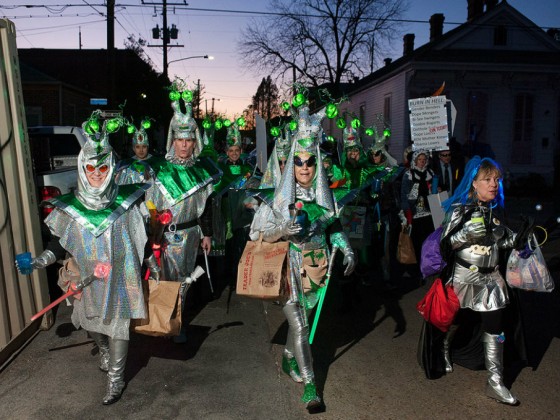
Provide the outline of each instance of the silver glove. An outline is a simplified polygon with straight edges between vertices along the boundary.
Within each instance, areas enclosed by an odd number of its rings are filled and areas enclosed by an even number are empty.
[[[39,256],[31,259],[31,265],[33,269],[42,269],[56,262],[56,257],[52,251],[48,250],[44,250]]]
[[[407,225],[408,223],[406,216],[404,215],[404,211],[402,210],[400,210],[398,214],[398,216],[400,220],[402,225]]]
[[[285,222],[273,228],[267,230],[263,232],[263,239],[269,242],[276,242],[281,238],[285,238],[300,233],[302,229],[302,225],[292,223],[292,221],[285,221]]]
[[[157,281],[159,281],[161,277],[161,269],[157,263],[157,261],[156,257],[152,254],[152,255],[144,260],[145,263],[147,267],[150,271],[149,278],[150,279]]]
[[[486,228],[484,223],[474,223],[468,220],[463,227],[463,231],[466,237],[470,241],[475,241],[483,238],[486,234]]]
[[[351,248],[347,249],[343,249],[344,255],[343,263],[346,267],[346,268],[343,275],[348,276],[354,271],[356,264],[355,256]]]

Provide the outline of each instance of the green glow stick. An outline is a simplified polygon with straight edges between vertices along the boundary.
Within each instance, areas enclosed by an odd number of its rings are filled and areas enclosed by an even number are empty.
[[[315,315],[313,325],[309,337],[309,343],[312,344],[318,323],[320,315],[330,279],[334,262],[334,258],[337,251],[338,247],[334,246],[332,251],[329,262],[329,264],[325,281],[325,285],[319,300],[317,308]]]

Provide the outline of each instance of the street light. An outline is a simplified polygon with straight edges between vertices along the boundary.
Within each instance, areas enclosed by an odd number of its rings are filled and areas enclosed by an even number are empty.
[[[205,55],[199,55],[195,56],[192,56],[178,59],[169,61],[167,64],[168,65],[172,63],[186,60],[191,59],[198,58],[202,58],[210,60],[213,60],[214,58],[213,56]]]

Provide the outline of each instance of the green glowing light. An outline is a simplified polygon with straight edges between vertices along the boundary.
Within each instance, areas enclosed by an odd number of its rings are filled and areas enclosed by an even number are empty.
[[[143,120],[142,123],[142,127],[146,130],[150,128],[151,126],[151,121],[149,120]]]
[[[185,102],[192,102],[193,98],[193,93],[191,90],[187,90],[182,92],[182,97]]]
[[[245,125],[245,119],[242,117],[238,117],[240,118],[237,118],[236,122],[239,127],[244,127]]]
[[[333,143],[335,142],[335,140],[333,136],[329,135],[328,137],[327,135],[327,141]]]
[[[110,120],[107,121],[106,129],[107,127],[107,132],[112,133],[113,133],[118,130],[118,129],[120,126],[121,125],[119,120],[117,119],[112,119]]]
[[[216,130],[220,130],[223,126],[223,122],[221,120],[217,120],[217,122],[216,120],[214,124],[216,129]]]
[[[204,129],[206,130],[210,128],[211,126],[212,125],[210,120],[208,119],[204,119],[206,120],[203,120],[202,124]]]
[[[354,118],[351,122],[351,124],[352,128],[356,129],[360,128],[361,124],[361,122],[358,118]]]
[[[305,103],[305,96],[301,93],[297,93],[299,94],[296,94],[292,101],[292,103],[296,108],[299,107]]]
[[[135,131],[135,127],[131,125],[128,125],[127,128],[127,133],[129,134],[133,134]]]
[[[278,127],[272,127],[270,130],[270,134],[274,137],[278,137],[280,134],[280,128]]]
[[[181,94],[177,91],[171,91],[169,94],[169,99],[172,101],[177,101],[181,98]]]
[[[283,101],[281,105],[284,110],[287,111],[290,109],[290,105],[287,101]]]
[[[391,136],[391,132],[389,128],[385,128],[383,132],[383,134],[385,137],[389,137]]]
[[[228,128],[229,127],[231,126],[232,122],[228,119],[224,120],[223,123],[224,127]]]
[[[329,103],[326,108],[326,116],[330,119],[336,118],[338,115],[338,109],[336,105],[332,103]]]
[[[374,134],[374,129],[372,128],[368,128],[365,130],[365,134],[368,136],[373,136]]]
[[[337,127],[341,129],[347,128],[346,127],[346,120],[345,122],[344,118],[338,118],[336,122]]]
[[[292,120],[289,124],[289,128],[291,131],[295,131],[296,130],[298,125],[297,122],[298,121]]]

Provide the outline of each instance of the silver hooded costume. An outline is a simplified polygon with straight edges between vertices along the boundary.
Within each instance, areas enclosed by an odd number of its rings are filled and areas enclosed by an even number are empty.
[[[208,198],[213,193],[213,183],[222,173],[209,158],[197,158],[202,149],[201,136],[196,122],[191,114],[193,105],[186,103],[186,113],[181,112],[179,100],[173,100],[172,105],[174,112],[169,129],[167,143],[167,151],[165,158],[153,163],[153,167],[156,175],[152,186],[145,196],[149,206],[153,205],[158,211],[170,210],[173,217],[171,224],[165,229],[162,246],[162,274],[164,279],[176,281],[182,281],[192,273],[201,240],[204,236],[211,236],[211,218],[209,232],[203,232],[199,224],[199,219],[203,216]],[[174,139],[195,139],[194,151],[191,156],[186,159],[182,159],[175,155]]]
[[[318,143],[324,111],[310,117],[308,107],[305,103],[299,110],[298,125],[284,171],[275,192],[272,201],[259,207],[251,226],[250,236],[252,240],[257,240],[261,234],[266,242],[275,242],[281,239],[290,241],[288,256],[288,280],[289,296],[283,310],[289,323],[288,337],[283,358],[283,369],[296,381],[306,383],[302,399],[309,407],[322,403],[315,390],[312,356],[309,341],[309,327],[307,313],[315,305],[327,267],[330,252],[327,246],[327,230],[336,218],[336,208],[332,192],[329,187]],[[303,188],[295,181],[294,158],[305,151],[316,158],[316,170],[314,184],[310,189]],[[342,229],[331,234],[330,241],[344,253],[348,273],[353,269],[354,261],[352,250],[344,233]],[[302,229],[293,229],[294,211],[289,208],[297,202],[302,204],[307,220]]]
[[[75,326],[85,328],[98,344],[101,357],[100,368],[108,373],[107,391],[102,404],[112,404],[119,399],[124,388],[124,371],[128,349],[130,319],[141,319],[147,317],[141,280],[141,266],[147,239],[144,224],[145,207],[142,201],[146,187],[143,183],[118,187],[114,179],[114,159],[112,149],[108,142],[107,124],[118,124],[114,121],[105,121],[100,136],[87,128],[89,121],[84,124],[84,131],[89,138],[78,156],[78,186],[76,192],[51,199],[49,203],[55,207],[45,221],[54,236],[58,238],[60,244],[75,260],[79,269],[79,276],[84,284],[93,275],[99,262],[111,265],[106,278],[96,278],[82,289],[81,296],[74,300],[72,319]],[[93,173],[97,171],[108,174],[100,187],[92,187],[86,176],[86,171]]]
[[[118,163],[116,170],[116,181],[119,185],[123,185],[137,183],[151,183],[154,177],[154,173],[150,164],[154,157],[148,153],[143,159],[139,158],[136,154],[130,158],[122,160]],[[144,127],[136,128],[130,122],[128,127],[134,129],[132,141],[133,148],[138,145],[149,147],[149,137]]]

